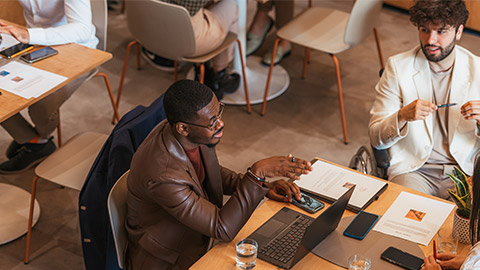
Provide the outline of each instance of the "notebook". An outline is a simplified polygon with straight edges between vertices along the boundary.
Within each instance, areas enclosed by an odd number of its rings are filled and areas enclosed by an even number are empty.
[[[258,245],[258,258],[262,259],[282,268],[290,269],[333,231],[336,229],[343,215],[355,187],[352,187],[328,208],[315,219],[291,209],[284,207],[248,237],[257,241]]]

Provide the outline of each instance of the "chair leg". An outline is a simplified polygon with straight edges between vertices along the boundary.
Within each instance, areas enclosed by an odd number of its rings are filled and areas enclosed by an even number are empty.
[[[336,56],[332,54],[330,54],[334,62],[335,66],[336,75],[338,90],[340,108],[342,123],[344,139],[344,144],[348,144],[347,131],[346,126],[346,122],[344,109],[343,96],[341,83],[340,72],[339,64],[338,60]]]
[[[137,70],[139,67],[139,45],[138,41],[134,40],[135,41],[132,41],[128,44],[126,53],[124,63],[120,80],[119,88],[117,94],[117,98],[116,102],[117,110],[118,110],[120,102],[120,99],[121,95],[127,66],[128,60],[130,53],[131,48],[133,45],[137,45]],[[115,114],[112,119],[112,124],[115,124],[115,116],[116,118]]]
[[[306,78],[306,71],[307,65],[310,61],[310,48],[305,48],[305,54],[303,68],[302,74],[301,78],[304,79]]]
[[[272,72],[273,72],[274,62],[275,57],[278,46],[279,43],[281,39],[279,38],[277,38],[274,44],[274,46],[272,54],[271,62],[268,75],[267,77],[267,81],[264,96],[264,100],[262,106],[260,115],[261,113],[262,117],[265,113],[267,100],[270,84]]]
[[[125,12],[125,1],[127,0],[123,0],[122,2],[121,9],[121,14],[124,14]]]
[[[40,177],[36,176],[33,181],[32,186],[32,191],[31,195],[30,206],[28,224],[27,232],[26,245],[24,261],[24,265],[29,263],[29,257],[30,243],[32,230],[33,216],[35,203],[36,185],[39,178]]]
[[[200,83],[202,84],[204,83],[205,71],[205,67],[204,63],[201,63],[200,66]]]
[[[59,107],[57,110],[58,119],[57,128],[57,134],[58,146],[60,147],[62,144],[62,139],[61,126],[60,109]]]
[[[178,62],[176,61],[174,61],[174,82],[176,82],[178,78]]]
[[[109,80],[107,75],[103,72],[99,72],[94,76],[99,77],[103,77],[106,85],[107,89],[114,113],[114,121],[115,119],[118,121],[120,120],[120,116],[119,115],[117,106],[115,102],[113,94]]]
[[[242,56],[243,55],[241,43],[239,39],[236,40],[239,49],[239,53],[242,67],[242,72],[244,88],[245,95],[247,108],[247,112],[250,113],[251,113],[251,107],[249,97],[248,86],[246,77],[245,66],[244,60]]]
[[[380,64],[382,69],[384,69],[385,68],[384,63],[384,61],[381,47],[380,42],[380,41],[376,27],[373,28],[376,43],[379,57]]]

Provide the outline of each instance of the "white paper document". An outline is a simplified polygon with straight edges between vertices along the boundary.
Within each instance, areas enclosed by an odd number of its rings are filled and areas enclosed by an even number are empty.
[[[1,36],[0,45],[0,51],[11,47],[15,45],[21,43],[16,39],[12,36],[13,35],[1,33],[0,36]]]
[[[53,88],[67,79],[67,77],[62,76],[23,64],[18,62],[13,61],[0,67],[0,89],[4,90],[28,99],[33,97],[37,97]]]
[[[435,200],[406,192],[402,192],[379,221],[374,228],[375,231],[412,241],[426,246],[428,244],[454,208],[455,205]]]
[[[346,168],[326,162],[322,160],[318,160],[311,166],[315,169],[307,175],[302,175],[300,179],[295,182],[299,187],[307,191],[325,199],[335,201],[351,187],[355,185],[355,190],[349,202],[349,208],[357,211],[368,205],[369,202],[373,201],[378,194],[387,184],[387,183],[356,171],[352,171]]]

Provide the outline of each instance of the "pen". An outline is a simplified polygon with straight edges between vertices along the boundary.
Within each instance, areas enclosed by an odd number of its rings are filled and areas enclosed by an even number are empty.
[[[437,259],[437,253],[436,246],[436,242],[437,241],[433,240],[433,256],[436,261]]]
[[[11,56],[9,57],[12,58],[13,58],[26,52],[29,51],[35,47],[31,46],[19,52],[14,54]]]
[[[458,104],[455,103],[448,103],[450,104],[445,104],[437,105],[437,108],[440,108],[454,106]]]

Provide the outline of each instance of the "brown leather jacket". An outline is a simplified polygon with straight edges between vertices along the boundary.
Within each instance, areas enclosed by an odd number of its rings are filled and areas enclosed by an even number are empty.
[[[219,166],[215,149],[200,145],[200,151],[205,168],[205,178],[203,188],[199,183],[195,170],[180,144],[173,135],[171,128],[167,121],[163,121],[150,133],[134,155],[127,184],[128,188],[128,210],[126,226],[128,232],[130,269],[186,269],[202,256],[207,250],[210,237],[223,241],[231,241],[246,222],[258,204],[268,191],[246,177]],[[232,196],[223,207],[223,194]]]

